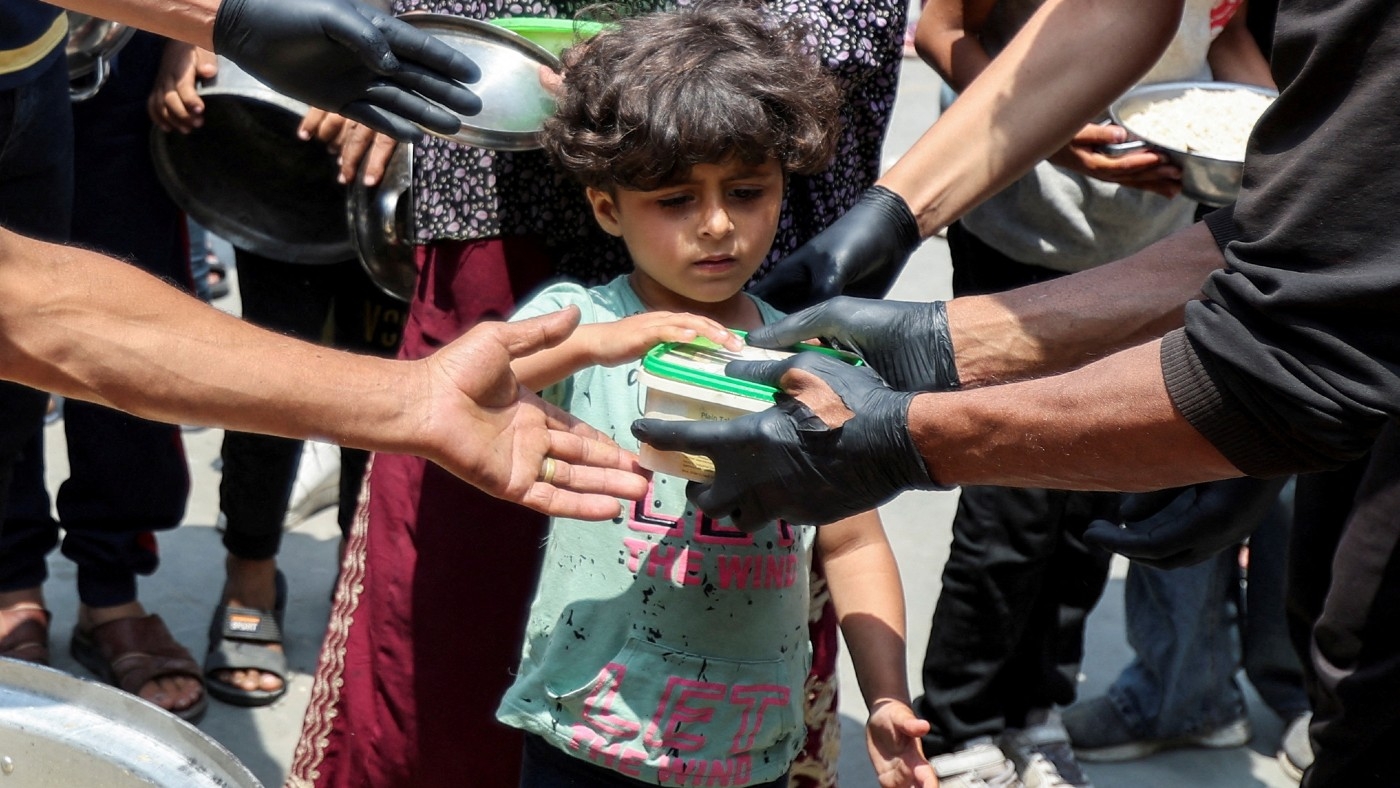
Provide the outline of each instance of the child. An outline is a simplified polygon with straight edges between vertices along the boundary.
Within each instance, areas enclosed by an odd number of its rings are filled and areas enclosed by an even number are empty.
[[[898,571],[878,518],[873,512],[817,529],[775,522],[750,535],[689,507],[684,480],[657,474],[648,494],[610,524],[553,521],[517,678],[500,705],[498,718],[527,732],[522,786],[724,785],[782,787],[803,741],[803,686],[808,667],[809,566],[814,549],[820,556],[869,709],[867,747],[883,787],[935,784],[917,741],[928,726],[910,712],[904,660],[904,612]],[[577,305],[585,323],[563,344],[513,365],[520,381],[636,450],[627,426],[641,414],[637,359],[657,343],[706,337],[736,350],[740,342],[723,327],[751,329],[780,316],[775,309],[741,292],[774,240],[787,172],[819,172],[833,155],[838,94],[830,77],[806,55],[798,30],[778,25],[750,6],[707,3],[685,11],[638,16],[568,52],[558,112],[545,127],[544,144],[554,161],[581,179],[599,225],[625,240],[635,271],[595,289],[559,283],[522,305],[517,318]]]

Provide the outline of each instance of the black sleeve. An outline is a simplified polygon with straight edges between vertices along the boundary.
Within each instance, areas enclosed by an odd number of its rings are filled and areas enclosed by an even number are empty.
[[[1400,414],[1400,220],[1388,214],[1400,205],[1400,128],[1393,109],[1400,105],[1400,5],[1381,0],[1297,0],[1281,13],[1276,33],[1274,71],[1284,91],[1260,122],[1251,140],[1243,190],[1233,210],[1214,211],[1205,220],[1223,251],[1227,266],[1207,279],[1205,300],[1187,305],[1184,328],[1164,337],[1161,360],[1169,392],[1179,411],[1242,472],[1264,476],[1334,467],[1365,452],[1382,426]]]

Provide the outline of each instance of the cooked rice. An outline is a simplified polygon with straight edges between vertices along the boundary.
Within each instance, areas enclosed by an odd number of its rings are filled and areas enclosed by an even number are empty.
[[[1132,132],[1143,139],[1164,147],[1224,160],[1243,161],[1250,132],[1260,116],[1274,98],[1244,89],[1210,89],[1190,88],[1175,98],[1151,103],[1138,112],[1123,118],[1124,125]]]

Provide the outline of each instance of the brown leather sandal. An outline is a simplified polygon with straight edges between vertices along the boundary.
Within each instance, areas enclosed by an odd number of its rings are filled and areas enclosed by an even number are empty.
[[[147,616],[117,619],[95,627],[86,632],[75,626],[70,649],[73,658],[106,682],[135,696],[147,682],[166,676],[188,676],[198,680],[203,691],[204,681],[201,669],[188,650],[176,641],[158,615],[152,614]],[[197,701],[185,709],[168,709],[171,713],[193,723],[201,719],[207,708],[207,695],[202,691]]]
[[[48,610],[36,604],[23,603],[0,611],[0,625],[10,627],[10,631],[0,640],[0,656],[7,657],[47,666],[50,662],[49,639],[49,627],[51,616]]]

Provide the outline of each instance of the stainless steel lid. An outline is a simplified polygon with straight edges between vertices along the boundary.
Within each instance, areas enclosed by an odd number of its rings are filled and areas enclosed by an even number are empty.
[[[350,187],[346,207],[352,242],[360,261],[372,281],[387,294],[406,302],[411,299],[417,274],[413,248],[409,237],[412,175],[413,147],[410,143],[399,143],[378,185],[371,187],[364,186],[363,177],[368,156],[362,161],[359,173]]]
[[[482,75],[480,81],[467,85],[481,100],[482,110],[474,116],[461,116],[463,124],[459,132],[447,138],[461,143],[495,150],[512,151],[527,150],[539,147],[537,137],[542,124],[555,110],[555,99],[540,83],[540,67],[558,71],[563,66],[555,55],[524,37],[487,22],[447,15],[411,12],[399,18],[464,53],[476,63]]]
[[[226,58],[220,57],[218,75],[198,87],[205,104],[205,125],[187,134],[152,129],[151,148],[157,174],[174,201],[198,222],[236,246],[276,260],[310,264],[329,264],[353,259],[354,254],[345,220],[346,187],[336,182],[338,167],[336,159],[321,142],[298,140],[295,132],[308,106],[269,89]]]

